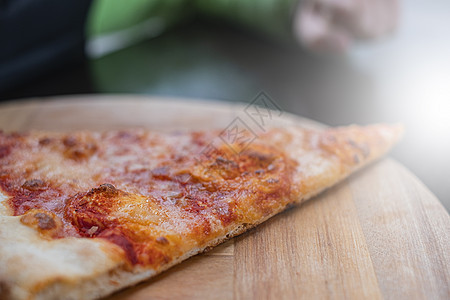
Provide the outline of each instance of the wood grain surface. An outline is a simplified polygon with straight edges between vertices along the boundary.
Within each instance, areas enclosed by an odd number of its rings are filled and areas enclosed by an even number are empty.
[[[114,300],[135,299],[406,299],[450,299],[450,217],[438,200],[414,175],[393,159],[385,158],[355,174],[348,179],[302,205],[281,213],[254,229],[218,247],[211,252],[196,256],[150,280],[111,296]],[[265,128],[257,127],[245,112],[245,106],[225,103],[131,96],[76,96],[5,103],[0,106],[0,128],[6,131],[38,129],[61,131],[84,129],[103,130],[117,128],[143,127],[166,130],[226,128],[237,116],[256,133]],[[318,123],[285,113],[271,116],[269,126],[281,126],[291,124],[308,127],[321,127]]]

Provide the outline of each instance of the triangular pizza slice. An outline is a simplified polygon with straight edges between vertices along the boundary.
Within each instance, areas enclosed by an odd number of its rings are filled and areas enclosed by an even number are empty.
[[[316,130],[288,127],[271,129],[256,138],[249,136],[223,136],[223,131],[209,131],[161,133],[143,129],[99,132],[84,131],[67,133],[37,132],[0,134],[0,290],[3,299],[88,299],[101,297],[151,277],[191,256],[204,251],[259,224],[293,204],[300,203],[338,182],[356,170],[386,153],[397,140],[402,131],[399,126],[373,125],[365,127],[354,126]]]

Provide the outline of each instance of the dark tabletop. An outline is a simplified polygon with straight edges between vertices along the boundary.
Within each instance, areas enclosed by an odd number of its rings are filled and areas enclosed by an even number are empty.
[[[230,101],[251,102],[262,90],[284,110],[331,125],[344,125],[352,123],[366,124],[376,122],[403,122],[406,127],[405,137],[391,155],[404,164],[418,176],[450,211],[450,43],[448,32],[450,25],[450,4],[443,0],[428,3],[411,0],[405,3],[400,30],[390,39],[355,47],[347,57],[329,58],[314,56],[296,47],[271,42],[257,36],[227,26],[196,21],[187,26],[176,28],[160,36],[103,57],[63,67],[59,70],[0,95],[1,100],[53,95],[93,93],[132,93],[200,98]]]

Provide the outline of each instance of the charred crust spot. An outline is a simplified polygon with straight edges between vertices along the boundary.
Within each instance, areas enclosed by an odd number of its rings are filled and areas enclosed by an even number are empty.
[[[169,244],[169,241],[163,236],[159,236],[161,237],[156,238],[156,242],[160,244],[165,245]]]
[[[44,145],[48,145],[50,144],[52,140],[50,138],[46,137],[42,138],[39,141],[39,145],[46,146]]]
[[[89,193],[101,193],[104,195],[116,196],[119,191],[119,190],[115,188],[116,187],[109,183],[105,183],[96,188],[92,189]]]
[[[70,148],[71,147],[75,147],[73,146],[77,145],[77,139],[75,137],[71,136],[68,136],[63,139],[63,143],[65,146]]]
[[[72,153],[73,158],[78,159],[82,158],[84,154],[84,152],[80,149],[75,149]]]
[[[229,161],[229,160],[221,156],[218,156],[216,159],[216,163],[228,163]]]
[[[222,156],[218,156],[215,160],[215,162],[211,165],[215,166],[219,166],[228,169],[234,168],[238,168],[239,167],[237,163],[234,161],[227,159]]]
[[[262,175],[266,172],[264,170],[260,169],[256,170],[254,173],[257,175]]]
[[[110,190],[117,190],[112,184],[108,183],[105,183],[101,185],[100,184],[99,189]]]
[[[51,212],[46,211],[39,209],[34,210],[30,210],[24,215],[20,219],[21,223],[35,229],[39,232],[43,234],[53,236],[57,233],[58,229],[62,227],[61,221],[58,217]]]
[[[53,218],[53,217],[50,216],[44,213],[37,213],[33,216],[38,220],[38,227],[43,230],[47,230],[52,229],[56,227],[56,224]]]
[[[216,156],[215,163],[218,164],[235,164],[235,165],[237,164],[233,161],[226,158],[222,156],[218,156],[217,158]]]
[[[45,182],[39,179],[30,179],[32,180],[27,180],[22,184],[22,188],[32,191],[40,190],[44,188],[45,186]]]
[[[91,142],[81,141],[77,140],[74,136],[69,136],[64,138],[62,142],[66,148],[65,155],[69,158],[75,160],[82,160],[90,158],[98,149],[98,147],[95,143]]]
[[[88,143],[83,146],[74,148],[67,152],[68,156],[73,159],[76,160],[80,160],[89,158],[89,157],[97,151],[97,146],[92,143]]]
[[[248,151],[247,154],[248,157],[261,163],[270,163],[273,161],[273,157],[270,155],[265,154],[260,152],[254,151]]]

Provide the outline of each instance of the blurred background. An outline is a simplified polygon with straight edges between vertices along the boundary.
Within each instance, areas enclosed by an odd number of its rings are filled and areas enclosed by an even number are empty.
[[[74,45],[78,52],[70,52],[72,60],[61,60],[47,48],[40,55],[54,57],[52,67],[35,67],[44,71],[17,79],[13,76],[18,64],[11,60],[14,41],[7,25],[11,24],[9,0],[0,6],[0,101],[21,101],[26,98],[69,94],[126,93],[211,99],[215,101],[251,102],[260,91],[264,91],[284,110],[330,125],[365,124],[376,122],[403,122],[406,127],[405,137],[391,154],[418,176],[450,211],[450,0],[423,1],[417,0],[405,0],[401,3],[397,29],[392,35],[379,39],[351,44],[343,55],[326,55],[307,47],[274,39],[243,26],[224,21],[220,18],[201,16],[194,14],[171,27],[152,21],[144,21],[142,26],[109,34],[101,35],[87,43],[65,38],[65,45]],[[23,65],[33,60],[21,57],[19,69],[27,70]],[[80,58],[78,54],[87,45],[88,56]],[[54,22],[67,22],[68,16],[62,16]],[[17,39],[21,41],[26,37],[17,32]],[[77,18],[72,21],[81,24],[86,20]],[[85,5],[84,10],[90,7],[87,0]]]

